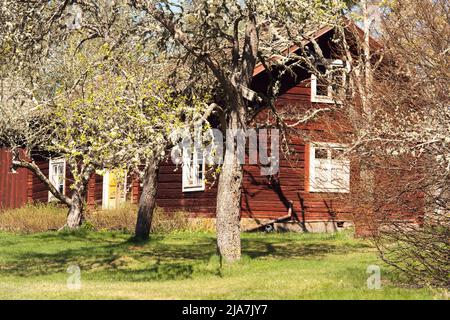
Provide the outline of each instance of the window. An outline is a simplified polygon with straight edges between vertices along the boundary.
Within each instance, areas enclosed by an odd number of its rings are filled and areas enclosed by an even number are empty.
[[[49,164],[49,179],[52,184],[60,193],[64,194],[65,192],[65,184],[66,166],[66,162],[64,158],[60,158],[56,159],[50,159]],[[50,191],[49,194],[49,201],[57,201],[57,199]]]
[[[345,82],[345,72],[343,67],[344,65],[342,60],[328,60],[329,62],[328,68],[322,64],[317,65],[317,70],[322,74],[321,78],[313,74],[311,77],[311,102],[330,103],[339,102],[334,99],[339,92],[338,91],[344,86]]]
[[[186,147],[183,150],[183,167],[182,188],[183,192],[200,191],[205,191],[205,157],[203,151],[196,148],[192,150]]]
[[[311,145],[310,152],[310,165],[309,184],[311,192],[333,192],[348,193],[350,190],[350,161],[345,156],[345,145],[326,143],[316,143]]]

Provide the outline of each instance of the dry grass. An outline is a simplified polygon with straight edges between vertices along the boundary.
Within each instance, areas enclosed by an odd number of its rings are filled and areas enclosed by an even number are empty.
[[[63,206],[54,204],[30,204],[18,209],[9,209],[0,212],[0,231],[28,233],[44,232],[51,230],[57,230],[65,224],[67,212],[67,208]],[[131,233],[134,231],[137,215],[137,206],[128,203],[116,209],[104,210],[87,210],[85,213],[85,227],[90,229],[106,231],[121,231]],[[197,231],[203,229],[199,225],[190,223],[188,217],[188,213],[180,212],[166,213],[162,208],[156,208],[154,214],[152,228],[152,233],[168,233],[176,231]]]
[[[188,219],[188,230],[192,232],[215,232],[216,230],[216,225],[215,220],[216,219],[212,218],[193,217]]]
[[[114,209],[104,210],[86,211],[86,224],[91,226],[97,230],[117,230],[121,231],[132,232],[135,226],[137,214],[137,206],[129,204],[125,204],[121,207]]]
[[[98,230],[113,231],[118,231],[133,232],[135,227],[137,216],[137,206],[132,204],[127,203],[120,207],[115,209],[87,212],[86,217],[88,224],[92,225],[94,229]],[[166,213],[162,208],[156,208],[154,212],[151,231],[154,233],[168,233],[176,231],[185,231],[189,229],[188,214],[183,212]]]
[[[4,210],[0,212],[0,230],[5,231],[27,233],[39,232],[58,229],[65,224],[67,212],[66,207],[54,204],[30,204],[21,208]]]
[[[164,212],[164,210],[160,208],[156,208],[154,212],[153,220],[152,225],[152,233],[168,233],[176,231],[190,231],[189,218],[188,220],[189,214],[181,211],[172,212],[170,213]]]

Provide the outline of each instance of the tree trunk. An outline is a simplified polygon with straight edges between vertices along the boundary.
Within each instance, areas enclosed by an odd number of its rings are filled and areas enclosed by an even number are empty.
[[[223,165],[219,180],[217,199],[216,219],[217,239],[217,244],[220,255],[228,262],[232,262],[240,259],[241,253],[240,226],[240,216],[241,188],[243,175],[242,166],[238,163],[235,154],[228,157],[232,163]],[[226,152],[225,157],[226,158],[230,152]]]
[[[137,221],[135,229],[135,240],[140,241],[148,240],[150,232],[153,214],[156,202],[157,185],[157,181],[159,166],[159,162],[155,159],[151,159],[148,164],[145,174],[143,184],[143,188],[139,203],[138,214]]]
[[[240,259],[241,255],[240,222],[241,194],[243,175],[243,168],[239,161],[235,148],[226,147],[225,152],[224,161],[220,175],[219,180],[217,198],[216,219],[217,245],[219,253],[227,262],[233,262]],[[227,125],[229,130],[245,129],[245,113],[242,101],[241,108],[237,108],[230,113]],[[227,145],[231,142],[227,134]]]
[[[70,229],[75,229],[79,227],[82,223],[83,219],[83,198],[79,192],[75,191],[74,192],[71,199],[71,204],[69,210],[69,212],[67,218],[67,227]]]
[[[377,216],[375,209],[375,174],[374,169],[369,167],[366,163],[362,163],[360,174],[360,199],[357,210],[358,214],[355,220],[355,230],[357,236],[366,237],[372,237],[376,235],[378,230],[378,224],[379,220],[385,218]],[[365,161],[369,161],[367,158]]]

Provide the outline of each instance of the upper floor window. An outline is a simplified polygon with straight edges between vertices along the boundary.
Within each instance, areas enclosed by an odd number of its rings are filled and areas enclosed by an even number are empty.
[[[343,87],[345,83],[345,75],[344,64],[342,60],[328,60],[328,65],[318,64],[317,67],[318,71],[322,74],[318,76],[314,74],[311,77],[311,102],[327,103],[331,103],[340,102],[336,100],[338,93]]]
[[[65,194],[65,189],[66,167],[66,162],[64,158],[58,158],[56,159],[50,159],[49,164],[49,179],[52,184],[61,194]],[[53,201],[57,200],[55,196],[50,192],[49,193],[49,201]]]
[[[191,150],[186,147],[183,150],[183,162],[182,185],[182,192],[201,191],[205,191],[205,157],[203,151],[196,148],[193,150]]]
[[[316,143],[311,144],[310,153],[309,184],[311,192],[333,192],[346,193],[350,192],[350,162],[345,155],[345,145],[330,143]]]

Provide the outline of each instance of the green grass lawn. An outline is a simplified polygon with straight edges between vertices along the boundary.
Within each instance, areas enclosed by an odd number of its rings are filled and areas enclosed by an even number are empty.
[[[220,266],[220,262],[215,253],[215,236],[208,233],[177,233],[165,235],[154,235],[151,241],[144,244],[136,244],[130,241],[130,235],[117,232],[93,232],[82,230],[77,232],[52,232],[26,235],[0,233],[0,298],[5,299],[435,299],[443,298],[442,293],[429,289],[413,289],[401,288],[393,284],[393,277],[377,258],[375,250],[368,242],[353,239],[347,234],[326,235],[322,234],[242,234],[243,259],[237,264]],[[366,280],[368,276],[365,269],[372,264],[381,265],[382,288],[378,290],[367,290]],[[81,268],[81,290],[69,290],[66,283],[68,277],[67,268],[74,263]]]

